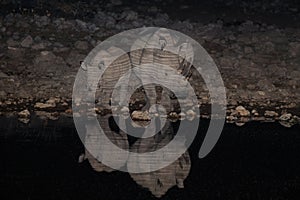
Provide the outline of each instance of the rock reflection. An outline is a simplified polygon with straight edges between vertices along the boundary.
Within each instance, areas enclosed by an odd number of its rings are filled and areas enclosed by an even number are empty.
[[[106,135],[111,141],[113,143],[123,149],[133,152],[142,153],[155,151],[167,145],[173,138],[175,134],[171,122],[167,121],[162,129],[160,129],[159,122],[152,124],[152,127],[148,127],[149,131],[153,131],[160,130],[155,136],[148,138],[133,139],[129,145],[129,139],[123,131],[119,129],[112,116],[104,116],[99,119],[99,122]],[[130,175],[135,182],[145,188],[149,189],[155,197],[160,197],[166,193],[171,187],[176,186],[180,188],[184,188],[184,181],[188,175],[190,170],[191,164],[190,158],[188,152],[186,152],[170,165],[156,171],[148,173],[130,173]],[[97,131],[95,127],[88,124],[86,126],[87,133],[85,142],[86,148],[93,151],[97,151],[95,155],[103,160],[112,159],[112,155],[111,152],[101,151],[101,145],[107,145],[101,143],[101,137],[95,137],[95,131]],[[86,150],[85,158],[88,160],[94,170],[98,172],[111,172],[115,170],[105,165],[100,162]],[[131,159],[130,155],[127,159],[113,158],[114,160],[119,159],[118,167],[121,169],[127,167],[127,161]],[[146,160],[135,163],[139,167],[144,167],[148,164]],[[126,128],[132,130],[132,124],[126,123]]]

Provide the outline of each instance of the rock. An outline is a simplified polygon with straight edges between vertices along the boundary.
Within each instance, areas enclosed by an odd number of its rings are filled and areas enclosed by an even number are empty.
[[[45,120],[49,120],[47,119],[54,120],[58,120],[59,118],[59,113],[55,112],[52,113],[43,111],[35,111],[35,113],[40,119]]]
[[[292,42],[288,45],[290,46],[289,51],[290,55],[294,57],[299,56],[300,54],[300,43],[298,42]]]
[[[251,112],[251,114],[253,114],[255,116],[259,116],[259,112],[258,114],[257,110],[253,109]]]
[[[294,125],[294,124],[288,121],[279,121],[280,124],[285,127],[290,128]]]
[[[272,82],[271,79],[263,79],[265,78],[262,79],[257,82],[258,88],[259,88],[263,91],[270,92],[274,91],[276,88]]]
[[[65,109],[65,113],[70,115],[71,114],[73,113],[72,109],[70,108],[66,110]]]
[[[99,31],[99,27],[98,27],[94,24],[92,23],[89,23],[87,27],[89,32],[93,33],[97,31],[98,29]]]
[[[80,65],[80,61],[83,61],[85,59],[86,55],[82,54],[81,54],[76,50],[71,50],[70,54],[67,56],[66,63],[71,66],[75,68],[78,68]]]
[[[55,104],[60,102],[60,98],[51,97],[50,99],[46,101],[46,105],[47,104],[57,105]]]
[[[19,46],[19,42],[16,41],[11,38],[9,38],[6,42],[8,47],[14,47]]]
[[[122,113],[128,113],[129,112],[129,108],[125,106],[121,108],[120,111]]]
[[[12,102],[9,100],[7,100],[3,103],[6,105],[12,105]]]
[[[1,80],[3,78],[8,78],[10,77],[6,74],[0,71],[0,76]]]
[[[231,58],[227,57],[221,57],[219,63],[220,61],[220,66],[225,69],[233,69],[234,67],[233,63]]]
[[[149,112],[150,118],[154,117],[158,117],[159,115],[158,108],[156,106],[152,106],[149,108]]]
[[[248,32],[253,32],[257,31],[257,28],[253,22],[249,20],[247,20],[247,21],[240,25],[238,29],[240,31],[246,33],[244,32],[250,33]]]
[[[0,93],[0,99],[5,99],[7,94],[6,92],[1,90]],[[1,78],[1,77],[0,76],[0,78]],[[0,105],[1,105],[1,104],[0,103]]]
[[[23,28],[29,28],[30,26],[30,24],[24,21],[19,21],[14,25],[18,28],[20,27]]]
[[[50,20],[48,16],[37,16],[36,14],[35,18],[35,22],[38,27],[40,27],[47,26],[50,22]]]
[[[38,64],[42,62],[51,61],[56,60],[56,57],[52,52],[48,51],[42,51],[39,56],[36,57],[34,61],[37,65]]]
[[[238,108],[237,106],[235,110],[238,112],[239,116],[246,117],[250,116],[250,112],[242,106],[238,106]]]
[[[274,111],[267,111],[269,110],[265,111],[264,116],[267,117],[273,118],[279,116],[277,115],[279,114]]]
[[[244,52],[247,54],[253,53],[253,49],[250,47],[246,46],[244,49]]]
[[[20,34],[18,32],[14,32],[12,36],[11,35],[12,39],[17,40],[21,39],[20,38]]]
[[[47,103],[43,103],[37,102],[34,107],[40,109],[55,108],[56,106],[56,104],[54,103],[49,102],[51,103],[49,103],[45,102]]]
[[[179,22],[174,22],[176,23],[172,24],[172,28],[176,30],[191,30],[193,29],[193,25],[188,21],[177,21]]]
[[[300,118],[297,116],[292,116],[291,114],[287,113],[285,114],[284,114],[278,119],[280,119],[279,123],[284,126],[289,128],[296,124],[300,124]]]
[[[296,124],[300,124],[300,117],[299,117],[295,115],[294,115],[292,119],[292,123],[293,122]]]
[[[236,126],[239,126],[240,127],[245,125],[247,123],[241,122],[235,122]]]
[[[116,24],[116,20],[112,17],[108,16],[110,17],[107,17],[105,24],[105,27],[109,29],[114,28],[115,28]]]
[[[279,118],[280,121],[288,121],[292,118],[292,114],[288,113],[284,113],[286,114],[282,114]]]
[[[133,21],[138,19],[138,14],[136,12],[129,10],[128,11],[124,11],[121,15],[121,18],[123,18],[127,21]]]
[[[87,50],[88,48],[89,47],[87,42],[85,41],[77,41],[74,45],[75,48],[79,50]]]
[[[93,22],[96,23],[94,24],[100,27],[113,28],[116,26],[116,20],[111,16],[106,13],[102,12],[103,11],[98,11],[94,18]],[[100,32],[96,35],[98,35],[103,37],[105,35],[103,31],[98,31]]]
[[[65,20],[64,18],[60,18],[55,20],[54,19],[53,23],[57,28],[59,30],[67,29],[72,30],[74,27],[76,23],[75,21],[69,20]]]
[[[265,96],[265,92],[263,91],[258,91],[258,94],[261,96]]]
[[[186,116],[187,115],[183,112],[180,112],[178,115],[180,120],[184,120]]]
[[[5,16],[3,21],[6,23],[4,24],[11,25],[15,22],[15,17],[14,13],[10,13]]]
[[[264,49],[267,54],[270,54],[274,52],[275,45],[271,42],[269,41],[264,44]]]
[[[21,43],[21,46],[27,48],[31,47],[31,46],[33,43],[33,38],[29,35],[23,39]]]
[[[170,112],[172,113],[168,113],[170,114],[168,115],[170,119],[178,119],[179,117],[177,113],[175,112]]]
[[[111,4],[117,6],[122,5],[122,3],[123,5],[122,0],[110,0]]]
[[[40,36],[36,36],[34,39],[34,42],[38,42],[36,43],[42,42],[42,38]]]
[[[18,116],[21,118],[29,118],[30,116],[30,112],[26,109],[18,113]]]
[[[46,48],[46,45],[45,44],[41,42],[41,43],[36,44],[32,45],[31,49],[32,48],[34,50],[41,50]]]
[[[24,118],[18,118],[19,121],[25,124],[28,124],[30,121],[30,119]]]
[[[150,121],[151,119],[148,112],[146,111],[134,111],[131,116],[132,118],[132,120],[139,120],[146,121]]]
[[[237,119],[238,118],[232,115],[229,116],[226,116],[226,120],[230,122],[236,121]]]
[[[67,66],[63,58],[59,56],[55,56],[52,52],[48,51],[42,51],[34,60],[34,72],[39,75],[42,76],[57,78],[55,79],[58,80],[58,78],[62,78]],[[42,89],[49,89],[54,87],[58,87],[57,82],[52,81],[50,84],[42,86],[45,87]]]
[[[247,89],[251,90],[255,90],[256,89],[256,85],[252,84],[250,84],[246,86],[247,88]]]
[[[167,24],[169,19],[169,16],[166,14],[164,14],[158,13],[155,19],[154,20],[154,24],[158,26],[162,26]]]
[[[87,23],[78,19],[75,20],[77,25],[80,30],[87,30]]]
[[[186,117],[189,121],[193,121],[191,120],[195,119],[196,115],[195,111],[191,110],[188,110],[186,113]]]
[[[151,6],[148,10],[148,12],[153,13],[157,13],[159,11],[157,7],[153,6]]]
[[[127,106],[123,106],[120,110],[120,112],[125,119],[126,119],[130,116],[129,112],[129,108]]]
[[[25,49],[21,48],[10,47],[9,45],[8,49],[7,54],[9,58],[14,60],[19,59],[17,60],[22,59],[25,57]]]
[[[80,154],[80,156],[78,158],[78,163],[82,163],[85,159],[86,160],[85,154],[84,153]]]
[[[250,118],[248,117],[242,117],[237,121],[241,123],[245,123],[249,122]]]
[[[296,103],[292,102],[285,107],[290,108],[294,108],[298,105]]]

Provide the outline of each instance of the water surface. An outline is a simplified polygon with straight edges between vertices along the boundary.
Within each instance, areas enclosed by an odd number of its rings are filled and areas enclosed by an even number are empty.
[[[25,125],[12,118],[0,118],[0,148],[1,152],[0,173],[0,199],[7,199],[134,199],[158,199],[155,195],[146,188],[142,181],[135,181],[129,173],[114,171],[109,173],[95,171],[87,160],[82,163],[78,163],[78,156],[85,150],[78,136],[71,119],[61,119],[57,121],[50,121],[46,122],[38,119],[32,119],[30,125]],[[226,124],[219,141],[211,153],[202,160],[197,157],[199,149],[209,122],[208,120],[201,120],[198,134],[188,153],[191,163],[190,170],[187,177],[184,181],[184,188],[173,187],[163,195],[161,199],[298,199],[300,188],[300,143],[299,124],[290,128],[286,128],[277,123],[265,123],[251,122],[241,127],[231,124]],[[171,124],[175,131],[178,124]]]

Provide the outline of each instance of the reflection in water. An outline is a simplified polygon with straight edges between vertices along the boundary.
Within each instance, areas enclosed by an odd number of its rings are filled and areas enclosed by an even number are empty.
[[[0,117],[0,148],[1,152],[0,173],[0,193],[1,199],[111,199],[126,200],[155,199],[150,193],[135,183],[129,175],[121,172],[107,173],[91,173],[91,168],[87,162],[80,164],[76,163],[77,157],[82,151],[83,146],[73,125],[73,119],[61,118],[57,121],[50,121],[46,124],[34,115],[30,123],[26,125],[19,123],[16,118],[10,118]],[[200,121],[198,135],[189,149],[192,167],[184,183],[185,190],[174,187],[163,196],[164,199],[283,199],[299,199],[300,169],[299,155],[300,149],[299,124],[288,129],[277,123],[268,123],[250,122],[242,127],[238,127],[233,124],[225,124],[224,133],[213,152],[205,159],[199,160],[197,154],[209,125],[209,121],[204,119]],[[154,172],[151,177],[163,179],[163,175]],[[145,187],[150,187],[145,183],[147,179],[143,174],[141,183]],[[135,141],[129,137],[129,142],[131,149]],[[176,133],[178,124],[172,123]],[[158,185],[150,180],[151,186]],[[113,130],[118,133],[118,129],[112,126]],[[176,173],[185,172],[184,170],[177,170]],[[106,169],[97,168],[102,172]],[[177,162],[174,166],[179,166]],[[168,168],[169,172],[173,170]]]
[[[136,183],[144,187],[149,189],[155,197],[160,197],[166,193],[170,188],[176,185],[180,188],[184,188],[184,184],[183,182],[188,175],[190,170],[190,166],[191,166],[189,154],[187,152],[183,155],[176,161],[170,165],[154,172],[137,174],[130,174],[132,178],[136,181]]]
[[[110,172],[114,170],[97,161],[102,160],[103,162],[113,160],[115,168],[121,169],[126,163],[128,155],[121,154],[110,154],[113,150],[112,145],[107,143],[104,138],[105,136],[98,134],[101,131],[93,124],[95,123],[86,124],[85,147],[91,152],[86,151],[86,157],[94,169],[99,172],[103,171]],[[101,127],[109,140],[116,145],[121,148],[127,150],[129,149],[129,145],[127,135],[113,123],[113,118],[109,116],[99,118],[99,122]],[[112,155],[117,155],[116,157],[112,158]]]
[[[130,174],[134,181],[141,186],[149,189],[155,197],[160,197],[166,193],[170,188],[176,185],[180,188],[184,188],[184,180],[189,174],[191,163],[188,152],[186,152],[169,166],[153,172],[147,173]],[[130,141],[130,144],[126,133],[119,129],[111,116],[104,116],[99,119],[99,122],[103,130],[112,143],[123,149],[133,152],[142,153],[155,151],[167,145],[173,138],[175,134],[171,124],[168,120],[162,129],[154,137],[134,139],[134,142]],[[99,160],[110,160],[112,155],[110,152],[101,150],[101,146],[105,145],[102,138],[96,134],[97,128],[94,126],[87,124],[86,128],[85,147],[93,152],[93,156],[86,150],[85,158],[87,158],[93,169],[98,172],[111,172],[115,170],[109,167],[108,167],[97,160],[96,155]],[[118,168],[120,169],[127,166],[127,161],[131,159],[130,155],[124,159],[124,155],[121,155],[113,160],[118,161]],[[159,120],[157,119],[148,130],[153,131],[160,130]],[[139,167],[147,167],[147,160],[142,160],[135,164]],[[127,123],[126,124],[126,128],[132,130],[132,125]]]

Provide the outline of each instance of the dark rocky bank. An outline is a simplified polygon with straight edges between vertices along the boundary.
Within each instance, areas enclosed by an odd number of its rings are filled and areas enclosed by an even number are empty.
[[[144,26],[156,26],[170,28],[184,33],[198,41],[213,58],[221,73],[227,90],[228,110],[227,122],[236,122],[241,125],[250,120],[279,120],[288,127],[299,122],[300,100],[300,46],[299,7],[296,1],[267,1],[263,2],[255,1],[213,1],[209,3],[202,3],[198,5],[196,1],[162,1],[158,0],[153,2],[139,1],[123,1],[119,0],[105,1],[1,1],[0,36],[0,115],[18,115],[25,122],[29,122],[30,115],[34,113],[52,119],[56,119],[62,114],[70,115],[72,90],[74,79],[82,61],[92,48],[108,37],[128,29],[136,28]],[[203,111],[201,117],[209,117],[209,99],[208,92],[204,87],[198,91],[199,104]],[[178,118],[186,114],[181,115],[177,110]],[[231,13],[233,9],[237,10],[235,14]]]

